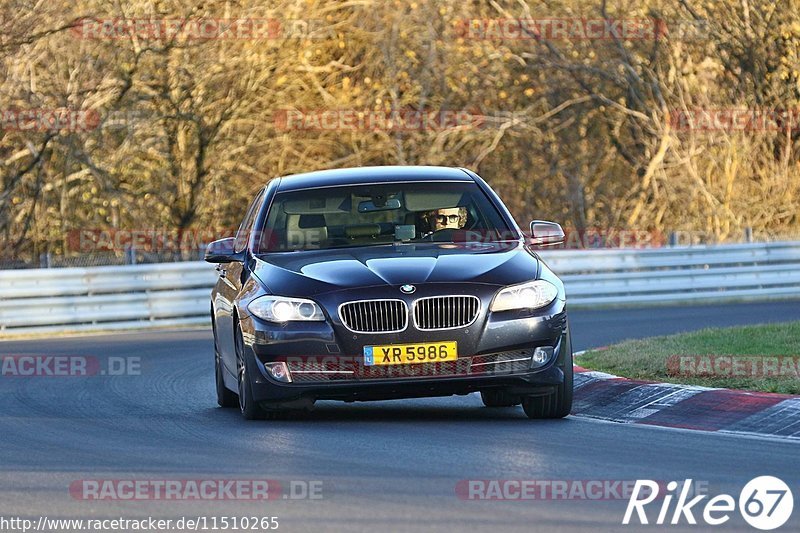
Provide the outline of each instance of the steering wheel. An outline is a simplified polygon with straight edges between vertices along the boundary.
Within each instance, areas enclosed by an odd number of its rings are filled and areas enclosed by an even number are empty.
[[[432,232],[423,238],[423,240],[428,240],[434,242],[452,242],[453,232],[458,231],[453,228],[441,228],[443,229],[436,230]]]

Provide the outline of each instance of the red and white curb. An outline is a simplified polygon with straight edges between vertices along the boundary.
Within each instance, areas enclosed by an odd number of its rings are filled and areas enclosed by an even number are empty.
[[[630,423],[715,432],[786,438],[800,440],[800,396],[755,392],[633,380],[600,372],[590,371],[576,365],[574,382],[575,392],[572,414],[622,423]]]

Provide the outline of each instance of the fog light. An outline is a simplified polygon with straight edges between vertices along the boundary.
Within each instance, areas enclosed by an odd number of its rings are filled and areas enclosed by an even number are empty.
[[[548,346],[546,347],[537,347],[534,352],[531,361],[531,366],[534,367],[542,366],[543,365],[550,361],[553,356],[554,348]]]
[[[288,383],[292,381],[290,373],[287,366],[285,362],[275,362],[273,363],[265,363],[265,368],[271,377],[276,380],[282,382]]]

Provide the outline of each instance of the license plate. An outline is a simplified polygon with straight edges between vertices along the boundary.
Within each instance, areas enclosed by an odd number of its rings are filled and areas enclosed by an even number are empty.
[[[457,341],[446,341],[431,343],[383,345],[363,346],[364,366],[411,364],[424,363],[432,363],[457,360]]]

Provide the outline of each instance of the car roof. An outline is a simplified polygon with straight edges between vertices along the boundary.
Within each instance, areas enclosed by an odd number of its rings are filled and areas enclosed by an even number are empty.
[[[473,182],[473,178],[462,168],[431,166],[371,166],[317,171],[282,177],[278,186],[278,191],[287,191],[332,186],[411,181],[452,181]]]

